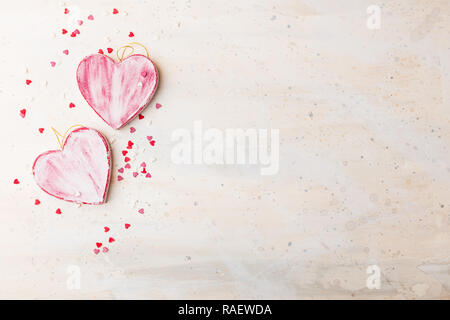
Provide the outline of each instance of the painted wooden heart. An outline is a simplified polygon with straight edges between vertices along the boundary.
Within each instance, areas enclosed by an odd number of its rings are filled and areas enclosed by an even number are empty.
[[[108,56],[101,54],[94,54],[83,59],[80,63],[77,70],[77,82],[82,95],[95,112],[109,125],[115,129],[119,129],[127,123],[145,108],[155,93],[158,83],[159,77],[156,67],[150,59],[145,56],[136,54],[128,57],[120,62],[116,62]]]
[[[38,156],[33,165],[33,174],[37,183],[42,190],[51,195],[60,199],[72,202],[88,204],[100,204],[105,202],[110,180],[111,164],[111,156],[109,144],[104,136],[96,130],[85,127],[81,127],[71,132],[63,142],[62,150],[47,151]]]

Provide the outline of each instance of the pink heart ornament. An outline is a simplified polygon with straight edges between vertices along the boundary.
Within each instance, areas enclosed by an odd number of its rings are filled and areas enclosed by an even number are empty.
[[[57,198],[67,201],[86,204],[101,204],[105,202],[110,181],[111,163],[111,154],[109,145],[105,137],[99,131],[86,127],[81,127],[73,131],[68,135],[63,144],[62,150],[58,150],[46,151],[37,157],[33,165],[33,174],[36,182],[41,189],[47,193]]]
[[[83,59],[80,63],[77,70],[77,80],[80,91],[82,95],[94,111],[109,125],[115,129],[119,129],[141,112],[148,104],[156,91],[159,79],[159,76],[155,65],[150,59],[142,55],[132,55],[128,57],[120,62],[116,62],[108,56],[101,54],[94,54]]]

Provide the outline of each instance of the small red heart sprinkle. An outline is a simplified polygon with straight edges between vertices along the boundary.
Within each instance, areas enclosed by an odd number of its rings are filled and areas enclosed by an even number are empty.
[[[100,248],[102,245],[102,243],[97,242],[96,244],[97,248]]]
[[[27,85],[31,84],[32,81],[27,79],[26,82]]]
[[[142,208],[137,211],[141,214],[144,214],[144,209]]]
[[[94,20],[94,16],[92,14],[88,16],[87,19],[90,20]]]
[[[65,7],[64,14],[68,14],[70,11],[66,8]]]
[[[129,140],[128,143],[128,145],[132,145],[131,146],[135,144],[133,142]]]
[[[129,35],[129,37],[134,37],[134,33],[132,32],[130,32]]]
[[[114,52],[113,51],[113,49],[111,48],[107,48],[108,53]]]
[[[101,49],[99,49],[98,53],[100,54],[104,54],[104,51]]]
[[[110,228],[106,226],[104,228],[105,233],[106,232],[110,231]]]
[[[62,34],[66,34],[68,31],[66,29],[62,29]]]
[[[153,147],[155,144],[155,140],[151,140],[153,141],[150,141],[150,143]]]
[[[69,108],[74,108],[75,106],[75,104],[71,102],[69,105]]]
[[[153,137],[151,136],[147,136],[147,140],[150,141],[151,141]]]
[[[145,177],[147,178],[151,178],[151,174],[149,173],[147,173]]]
[[[119,175],[118,174],[117,179],[118,181],[122,181],[123,179],[123,177]]]
[[[125,229],[128,229],[131,225],[127,223],[125,225]]]
[[[50,63],[51,67],[55,67],[56,63],[57,62],[51,61]]]
[[[111,243],[115,241],[115,239],[111,237],[109,239],[109,243]]]
[[[75,29],[74,32],[76,34],[80,34],[80,31],[77,29]]]
[[[94,254],[98,255],[97,254],[101,251],[99,249],[95,249],[93,250]]]
[[[78,20],[77,22],[80,26],[84,23],[83,22],[82,20]]]
[[[18,179],[14,179],[13,183],[15,184],[19,184],[20,183]]]
[[[143,174],[147,173],[146,169],[144,167],[143,170],[140,172]]]
[[[136,130],[134,127],[130,127],[130,133],[134,133]]]
[[[131,167],[131,166],[128,162],[125,166],[126,169],[130,169]]]
[[[129,157],[125,157],[124,160],[125,162],[129,162],[131,159]]]
[[[61,212],[62,214],[61,209],[58,208],[55,212],[57,214],[61,214]]]
[[[20,115],[23,119],[25,117],[26,113],[26,109],[22,109],[21,111],[20,109]]]
[[[45,132],[44,131],[44,128],[40,128],[37,130],[41,133]]]
[[[69,54],[69,50],[65,49],[67,50],[63,50],[63,54],[68,55]]]
[[[123,173],[124,171],[124,169],[123,168],[119,168],[118,171],[119,173]]]
[[[72,37],[76,37],[76,33],[74,32],[72,32],[70,36]]]
[[[40,200],[36,199],[35,200],[35,203],[33,204],[38,205],[41,203]]]
[[[144,162],[142,162],[140,166],[144,168],[146,167],[146,163]]]
[[[133,177],[137,178],[136,177],[138,176],[138,172],[133,172]]]
[[[119,12],[115,7],[113,10],[113,14],[117,14]]]
[[[123,150],[122,153],[123,156],[125,156],[128,152],[129,151]]]
[[[106,253],[110,250],[106,247],[103,247],[102,250],[102,252]]]
[[[125,148],[130,149],[132,149],[132,147],[133,146],[129,145]]]
[[[138,116],[139,120],[145,119],[144,118],[144,116],[140,114]]]
[[[158,103],[156,103],[156,109],[158,109],[162,107],[162,105]]]

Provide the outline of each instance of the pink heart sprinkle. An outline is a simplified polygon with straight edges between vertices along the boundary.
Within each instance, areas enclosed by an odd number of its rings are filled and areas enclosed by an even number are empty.
[[[50,64],[52,67],[55,67],[56,63],[57,62],[51,61]]]
[[[105,253],[106,253],[110,250],[106,247],[103,247],[102,251]]]
[[[151,174],[149,173],[147,173],[145,177],[147,178],[151,178]]]
[[[133,172],[133,177],[137,177],[138,176],[138,172]]]
[[[101,251],[99,249],[95,249],[93,250],[94,254],[98,255],[97,254]]]
[[[70,52],[66,49],[67,50],[63,50],[63,53],[66,55],[70,54],[68,53]]]
[[[158,109],[162,107],[162,105],[158,103],[156,103],[156,109]]]
[[[144,162],[142,162],[140,166],[145,168],[146,167],[146,163]]]
[[[123,179],[123,177],[119,175],[118,175],[117,179],[118,181],[122,181]]]
[[[26,109],[22,109],[21,111],[20,109],[20,115],[23,119],[25,117],[26,113]]]
[[[136,130],[134,127],[130,127],[130,133],[134,133]]]
[[[147,136],[147,140],[150,141],[151,141],[153,137],[151,136]]]
[[[137,211],[141,214],[144,214],[144,209],[142,208]]]
[[[123,173],[124,172],[124,168],[119,168],[118,171],[119,173]]]
[[[76,34],[80,34],[80,31],[77,29],[75,29],[74,32]]]
[[[125,166],[126,169],[130,169],[131,167],[131,166],[128,162]]]
[[[90,20],[94,20],[94,16],[92,14],[88,16],[87,19]]]
[[[78,20],[77,22],[80,26],[84,23],[83,22],[82,20]]]

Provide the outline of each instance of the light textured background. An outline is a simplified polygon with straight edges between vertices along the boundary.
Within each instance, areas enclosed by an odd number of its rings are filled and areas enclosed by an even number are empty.
[[[0,98],[3,111],[0,212],[0,298],[306,298],[322,299],[333,298],[450,298],[450,58],[450,1],[283,0],[211,1],[30,1],[5,1],[0,11]],[[99,129],[111,140],[116,170],[122,163],[120,152],[131,137],[137,143],[132,166],[148,161],[152,179],[134,179],[128,175],[118,184],[115,169],[107,205],[79,207],[47,196],[34,183],[30,168],[38,153],[59,147],[49,126],[62,130],[79,123]],[[82,98],[76,84],[75,69],[83,57],[109,47],[116,49],[129,42],[128,33],[133,30],[136,40],[147,46],[161,73],[161,85],[143,120],[130,123],[138,130],[130,135],[128,126],[118,132],[109,128],[97,117]],[[201,166],[175,165],[170,161],[171,134],[175,128],[192,128],[194,120],[202,120],[205,127],[226,128],[280,128],[280,171],[275,176],[260,176],[257,166]],[[76,39],[59,33],[69,22],[63,11],[66,6],[79,13],[84,22]],[[381,290],[366,289],[366,268],[374,263],[381,268]],[[368,5],[377,3],[382,9],[380,30],[369,30],[366,26]],[[92,254],[96,241],[106,243],[105,224],[111,228],[110,234],[116,238],[108,254]],[[80,268],[81,289],[69,290],[66,283],[71,265]],[[149,148],[144,136],[153,135],[157,141],[156,148]],[[18,115],[21,108],[28,108],[25,120]],[[123,230],[124,221],[133,224],[128,231]],[[143,216],[136,212],[141,206],[147,211]],[[94,22],[85,20],[90,13],[95,16]],[[55,208],[62,208],[62,216],[55,215]],[[112,8],[120,9],[119,15],[112,15]],[[33,205],[36,197],[42,201],[40,206]],[[48,64],[51,60],[58,62],[54,69]],[[77,105],[74,109],[67,108],[70,101]],[[30,86],[25,86],[25,78],[33,81]],[[68,56],[61,54],[64,49],[71,50]],[[156,111],[156,101],[164,106]],[[36,129],[45,127],[42,136]],[[15,177],[22,183],[13,186]]]

